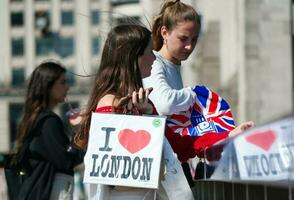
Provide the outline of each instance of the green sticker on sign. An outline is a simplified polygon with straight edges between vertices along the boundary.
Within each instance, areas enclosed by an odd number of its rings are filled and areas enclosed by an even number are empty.
[[[162,123],[160,119],[154,119],[152,123],[155,128],[156,126],[156,128],[161,126]]]

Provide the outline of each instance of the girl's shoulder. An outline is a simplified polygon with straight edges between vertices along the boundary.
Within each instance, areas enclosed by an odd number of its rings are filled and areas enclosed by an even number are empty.
[[[95,111],[97,113],[112,113],[113,111],[113,110],[112,106],[104,106],[100,107],[97,107]]]
[[[166,64],[164,60],[160,55],[159,52],[157,52],[153,54],[157,57],[156,58],[153,63],[152,66],[151,74],[154,73],[158,73],[165,72],[166,70]]]
[[[176,69],[180,67],[180,65],[175,64],[163,57],[160,53],[160,52],[153,51],[155,56],[156,56],[156,58],[153,63],[152,65],[152,69],[155,68],[158,70],[162,70],[164,71],[174,69]]]
[[[97,106],[97,108],[103,107],[107,107],[111,106],[110,107],[112,106],[115,99],[115,95],[111,94],[106,94],[106,95],[99,99]]]
[[[160,52],[154,51],[153,49],[153,52],[155,56],[156,60],[155,58],[153,65],[154,65],[154,63],[161,65],[164,65],[164,59],[161,55]]]
[[[59,121],[60,120],[62,119],[57,115],[57,114],[52,111],[44,111],[40,113],[36,119],[35,123],[38,123],[40,121],[45,121],[43,120],[54,118]]]
[[[56,126],[54,125],[58,124],[58,126],[63,125],[62,119],[55,113],[52,111],[44,111],[40,113],[34,122],[30,129],[30,132],[37,132],[42,129],[45,124],[48,126]]]
[[[37,122],[42,124],[47,123],[54,125],[54,124],[58,124],[62,126],[63,126],[63,121],[61,117],[54,112],[52,111],[45,111],[47,112],[43,112],[39,115],[38,120]]]
[[[114,112],[113,107],[114,106],[112,106],[115,99],[115,95],[109,94],[108,94],[104,96],[98,101],[97,108],[96,106],[95,112],[100,113],[110,113]]]
[[[117,100],[115,96],[116,95],[108,94],[106,95],[100,99],[95,110],[95,112],[100,113],[122,113],[124,112],[123,108],[117,108],[113,107],[114,101],[118,101]]]

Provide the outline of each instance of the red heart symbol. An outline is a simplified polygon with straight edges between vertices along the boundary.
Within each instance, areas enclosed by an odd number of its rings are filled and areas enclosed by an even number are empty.
[[[276,133],[272,130],[265,130],[267,131],[258,132],[248,136],[247,138],[246,136],[246,140],[251,143],[261,148],[266,151],[270,149],[271,146],[274,142],[276,138]]]
[[[142,130],[134,131],[130,129],[124,129],[119,132],[118,137],[120,144],[131,153],[133,154],[139,151],[144,148],[149,144],[151,137],[149,133],[149,132]]]

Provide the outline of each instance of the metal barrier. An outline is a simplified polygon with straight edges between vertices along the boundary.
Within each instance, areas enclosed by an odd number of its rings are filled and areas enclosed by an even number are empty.
[[[282,187],[275,185],[257,184],[247,183],[241,183],[227,182],[207,180],[197,180],[192,190],[196,200],[294,200],[294,187],[293,183],[288,185],[288,187]]]

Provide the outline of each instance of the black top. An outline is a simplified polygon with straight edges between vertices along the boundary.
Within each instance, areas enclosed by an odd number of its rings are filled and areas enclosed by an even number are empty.
[[[25,142],[29,146],[28,151],[24,151],[24,158],[29,164],[31,169],[27,177],[24,181],[19,190],[13,199],[22,200],[47,200],[49,199],[54,179],[54,175],[57,173],[65,173],[73,176],[73,168],[75,166],[83,161],[84,152],[76,150],[68,152],[67,149],[70,143],[70,142],[65,133],[63,123],[59,116],[52,112],[42,112],[37,118]]]
[[[49,114],[43,121],[39,127],[36,128],[39,130],[34,131],[34,135],[29,147],[30,152],[32,160],[37,160],[41,162],[47,162],[51,163],[54,167],[56,172],[65,173],[73,176],[73,169],[75,166],[83,161],[83,153],[78,151],[74,151],[68,152],[67,149],[70,144],[70,142],[65,132],[64,126],[62,121],[59,116],[52,112],[45,112]],[[37,117],[40,118],[41,116]]]

